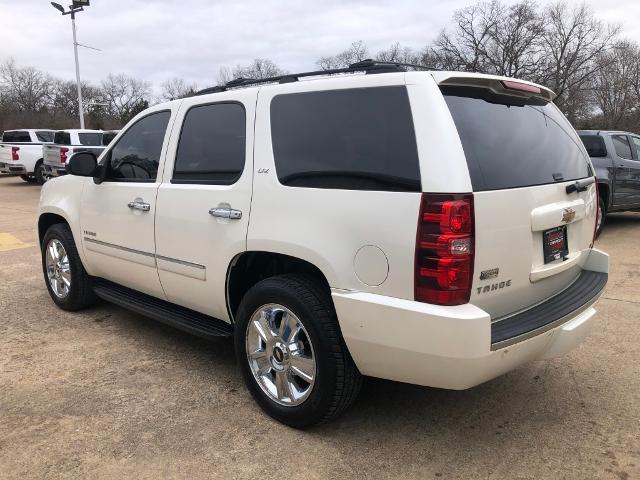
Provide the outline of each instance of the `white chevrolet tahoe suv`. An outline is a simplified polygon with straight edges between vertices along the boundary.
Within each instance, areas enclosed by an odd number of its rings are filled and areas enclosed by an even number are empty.
[[[28,182],[35,182],[43,184],[45,180],[43,162],[43,145],[49,144],[53,141],[54,131],[43,129],[22,129],[20,130],[10,130],[3,132],[0,144],[0,173],[15,175],[19,175],[24,180]]]
[[[323,76],[316,72],[273,78],[270,82],[239,80],[148,109],[131,120],[98,159],[84,152],[71,156],[68,175],[44,184],[38,222],[44,278],[52,300],[65,310],[89,307],[97,296],[205,338],[234,335],[238,361],[251,394],[266,412],[286,424],[302,428],[337,416],[355,399],[363,375],[450,389],[466,389],[503,374],[528,361],[562,355],[583,341],[594,321],[594,305],[608,281],[608,256],[593,247],[598,200],[592,168],[580,138],[552,102],[553,92],[535,84],[499,77],[468,73],[403,71],[400,66],[369,61]]]

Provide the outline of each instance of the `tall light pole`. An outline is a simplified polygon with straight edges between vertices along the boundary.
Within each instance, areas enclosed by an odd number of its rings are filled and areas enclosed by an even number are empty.
[[[64,15],[71,15],[73,38],[74,53],[75,59],[75,67],[77,87],[78,105],[78,110],[80,121],[80,128],[84,130],[85,126],[84,124],[83,105],[79,65],[78,50],[78,43],[76,37],[75,14],[83,10],[83,7],[89,5],[89,0],[81,0],[79,1],[73,0],[73,4],[69,6],[69,11],[65,11],[63,6],[54,2],[50,4]]]

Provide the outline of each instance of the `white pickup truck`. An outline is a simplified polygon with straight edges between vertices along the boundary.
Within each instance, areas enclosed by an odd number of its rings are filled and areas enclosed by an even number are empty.
[[[48,177],[55,177],[66,174],[66,163],[69,157],[74,153],[82,151],[88,151],[94,153],[97,157],[104,150],[103,139],[103,131],[99,130],[79,129],[70,129],[55,132],[53,143],[43,148],[44,156],[44,163],[45,175]]]
[[[33,182],[44,183],[45,179],[43,172],[43,145],[53,142],[54,132],[50,130],[41,129],[22,129],[20,130],[9,130],[4,132],[0,144],[0,173],[15,175],[19,175],[24,181]]]

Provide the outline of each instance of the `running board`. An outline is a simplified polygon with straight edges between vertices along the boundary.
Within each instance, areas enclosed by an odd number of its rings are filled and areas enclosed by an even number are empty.
[[[226,322],[206,315],[136,291],[108,281],[103,279],[93,278],[93,289],[96,295],[104,300],[184,331],[197,336],[207,339],[233,336],[233,326]]]

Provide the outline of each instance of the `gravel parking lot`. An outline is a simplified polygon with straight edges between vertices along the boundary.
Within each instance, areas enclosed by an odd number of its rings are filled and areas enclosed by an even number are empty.
[[[16,178],[1,178],[0,187],[0,478],[305,478],[487,478],[531,479],[640,478],[640,213],[613,214],[597,245],[612,256],[609,287],[598,305],[599,319],[594,333],[580,348],[563,358],[532,363],[469,391],[453,392],[369,379],[354,407],[336,422],[303,433],[278,424],[260,411],[245,389],[234,358],[232,341],[205,342],[107,303],[83,312],[69,313],[57,309],[49,298],[42,279],[39,253],[33,228],[40,188]]]

